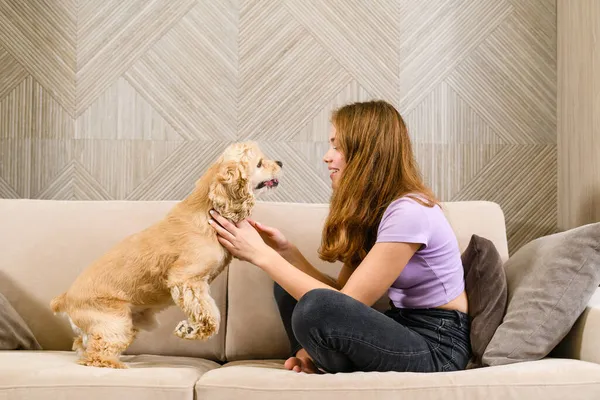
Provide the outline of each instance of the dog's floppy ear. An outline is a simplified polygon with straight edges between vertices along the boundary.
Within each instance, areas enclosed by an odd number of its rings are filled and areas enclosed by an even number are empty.
[[[236,222],[247,217],[254,203],[254,195],[252,191],[249,173],[248,163],[243,161],[224,161],[217,168],[214,179],[210,187],[209,199],[213,202],[213,207],[223,216]]]
[[[246,162],[240,161],[227,161],[221,163],[218,168],[216,176],[216,179],[220,184],[229,186],[234,185],[242,186],[248,183],[248,166]]]

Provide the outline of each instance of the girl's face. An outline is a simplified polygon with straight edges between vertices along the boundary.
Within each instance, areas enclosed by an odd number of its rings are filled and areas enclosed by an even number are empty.
[[[325,163],[327,163],[330,174],[330,178],[332,182],[332,188],[336,189],[346,164],[344,156],[337,148],[336,133],[335,127],[333,127],[330,134],[329,141],[330,146],[323,159]]]

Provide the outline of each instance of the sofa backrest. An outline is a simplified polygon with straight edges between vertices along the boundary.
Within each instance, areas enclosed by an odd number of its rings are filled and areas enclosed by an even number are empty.
[[[67,289],[80,272],[94,260],[123,238],[150,225],[164,216],[176,201],[58,201],[15,199],[0,199],[0,290],[26,322],[45,350],[71,350],[73,334],[68,323],[63,317],[53,315],[49,307],[50,300]],[[181,340],[172,333],[177,323],[186,317],[177,307],[171,307],[158,315],[160,327],[152,332],[141,332],[126,354],[157,354],[200,357],[218,361],[254,358],[284,358],[289,351],[287,340],[272,294],[273,281],[257,267],[235,260],[212,284],[211,292],[222,314],[222,326],[218,335],[205,342]],[[252,216],[259,221],[278,228],[293,242],[314,265],[335,277],[341,265],[322,262],[317,255],[323,223],[328,211],[328,204],[269,203],[259,202]],[[508,259],[508,253],[504,218],[502,211],[496,203],[471,201],[443,203],[444,210],[457,235],[461,251],[466,247],[472,234],[476,233],[493,241],[504,260]],[[385,298],[375,306],[381,309],[388,304]]]
[[[176,202],[169,201],[60,201],[1,199],[0,204],[0,290],[30,327],[44,350],[71,350],[73,334],[67,320],[53,314],[49,307],[50,300],[67,289],[79,273],[98,257],[123,238],[148,226],[162,218]],[[170,307],[157,316],[161,326],[153,332],[141,332],[128,350],[127,354],[163,354],[200,357],[216,360],[224,360],[225,324],[217,335],[205,342],[183,340],[172,334],[179,321],[186,317],[177,307]],[[212,283],[211,292],[224,317],[226,313],[226,293],[227,273],[223,273]]]
[[[273,282],[269,276],[258,268],[235,259],[229,267],[226,349],[226,358],[231,361],[247,359],[283,358],[289,355],[289,346],[283,325],[273,298]],[[331,276],[336,276],[341,267],[340,263],[329,264],[320,260],[317,255],[323,224],[328,212],[328,204],[258,203],[253,213],[253,218],[260,222],[280,229],[288,239],[295,244],[313,265]],[[504,261],[508,259],[508,253],[504,214],[496,203],[481,201],[467,201],[465,202],[447,202],[442,204],[445,213],[456,234],[461,252],[466,248],[473,234],[477,234],[490,240],[494,243]],[[387,298],[383,297],[374,307],[381,310],[387,307]]]

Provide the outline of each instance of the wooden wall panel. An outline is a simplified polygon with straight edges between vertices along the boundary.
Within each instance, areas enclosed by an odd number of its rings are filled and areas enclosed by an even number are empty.
[[[556,0],[383,0],[375,2],[364,0],[130,0],[66,0],[58,2],[0,0],[0,196],[69,199],[179,199],[187,194],[198,177],[230,141],[253,138],[286,164],[287,176],[272,201],[327,202],[330,195],[329,181],[321,157],[326,150],[330,110],[346,102],[379,98],[393,102],[406,119],[425,178],[443,200],[491,200],[499,202],[506,213],[511,250],[556,228]]]
[[[593,0],[559,0],[558,5],[558,111],[558,157],[559,161],[558,200],[558,228],[568,229],[588,223],[600,221],[600,42],[600,2]]]

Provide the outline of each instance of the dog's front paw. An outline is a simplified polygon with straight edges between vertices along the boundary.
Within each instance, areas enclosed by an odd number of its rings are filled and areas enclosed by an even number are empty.
[[[186,320],[179,322],[174,332],[175,335],[183,339],[192,340],[205,340],[217,333],[217,327],[215,323],[202,324],[201,326],[191,324]]]
[[[175,335],[183,339],[192,340],[199,339],[199,335],[200,327],[191,324],[186,320],[182,320],[177,326],[174,332]]]

